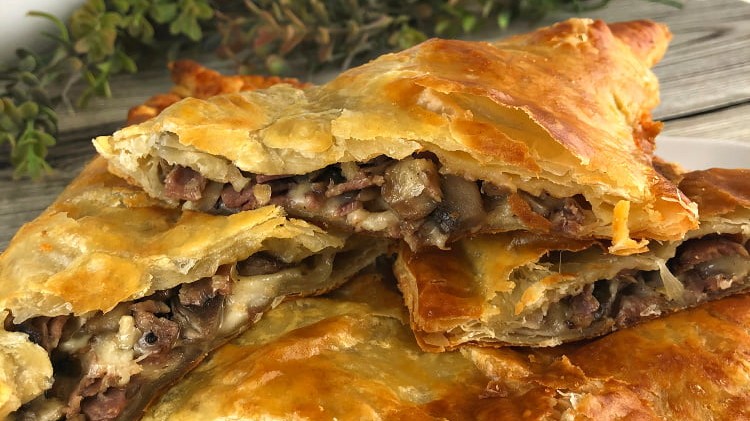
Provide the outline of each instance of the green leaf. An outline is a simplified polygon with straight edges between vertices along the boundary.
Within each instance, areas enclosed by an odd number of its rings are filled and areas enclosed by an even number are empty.
[[[17,108],[21,116],[25,120],[32,120],[38,115],[39,111],[39,107],[37,103],[30,101],[26,101]]]
[[[135,61],[130,57],[122,51],[118,51],[116,54],[116,58],[118,61],[120,67],[124,70],[129,73],[137,73],[137,65]]]
[[[35,70],[37,66],[37,59],[31,54],[26,55],[17,62],[18,70],[24,72],[31,72]]]
[[[125,14],[130,10],[131,6],[130,1],[126,0],[110,0],[112,5],[114,6],[115,10],[122,14]]]
[[[149,15],[156,23],[163,24],[174,20],[177,15],[177,4],[171,3],[164,3],[160,4],[156,3],[149,10]]]
[[[68,43],[70,42],[70,37],[68,29],[64,23],[60,19],[53,15],[48,13],[37,11],[31,11],[26,14],[29,16],[45,18],[54,24],[58,29],[58,35],[63,42]]]
[[[394,33],[389,40],[389,44],[394,46],[398,49],[406,49],[426,40],[427,38],[425,34],[407,25],[402,25],[399,32]]]
[[[437,35],[443,35],[453,31],[451,29],[453,25],[453,24],[452,20],[448,19],[439,19],[435,25],[435,26],[434,30]]]
[[[25,84],[29,86],[37,86],[41,83],[40,82],[39,78],[34,74],[29,71],[25,71],[19,74],[19,79]]]
[[[7,98],[3,98],[4,103],[5,101],[4,108],[4,115],[8,116],[10,120],[17,125],[21,124],[23,119],[19,109],[11,99],[6,97]]]
[[[473,31],[476,27],[478,22],[477,17],[473,15],[467,14],[461,19],[462,29],[464,33],[469,33]]]
[[[682,1],[672,0],[647,0],[650,1],[650,2],[664,4],[678,9],[682,9],[684,5]]]
[[[3,132],[17,132],[18,130],[18,126],[9,116],[5,115],[0,115],[0,130]]]
[[[497,19],[497,23],[498,27],[502,30],[506,30],[508,27],[510,23],[511,15],[509,11],[504,11],[500,13],[499,12]]]

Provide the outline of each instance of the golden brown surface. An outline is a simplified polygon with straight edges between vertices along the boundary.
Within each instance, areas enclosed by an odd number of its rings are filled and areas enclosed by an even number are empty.
[[[659,126],[651,120],[651,111],[658,102],[658,82],[649,68],[663,53],[670,36],[665,26],[646,21],[617,24],[615,33],[602,21],[575,19],[492,44],[434,39],[406,51],[387,55],[344,73],[326,85],[300,90],[285,85],[255,92],[224,95],[209,100],[187,99],[166,110],[158,118],[95,140],[96,148],[110,160],[110,169],[139,183],[151,194],[162,198],[162,188],[153,169],[160,156],[169,155],[170,162],[193,167],[212,180],[239,183],[229,170],[235,166],[255,174],[303,174],[341,161],[366,161],[383,153],[398,160],[420,149],[436,153],[446,172],[516,187],[537,195],[544,190],[560,198],[582,193],[591,205],[597,220],[593,235],[611,238],[614,207],[620,200],[632,203],[625,220],[633,238],[677,239],[696,224],[695,208],[650,165],[652,141]]]
[[[747,362],[750,357],[750,296],[742,295],[721,300],[620,331],[591,342],[535,351],[506,349],[497,350],[473,348],[466,353],[495,379],[491,386],[531,412],[540,411],[534,403],[525,401],[522,396],[532,394],[554,399],[559,405],[570,406],[568,414],[576,420],[737,420],[750,418],[750,369]]]
[[[204,99],[221,94],[267,88],[278,83],[285,83],[302,88],[309,85],[292,78],[282,78],[274,76],[267,77],[255,75],[223,75],[198,63],[191,60],[180,60],[169,63],[172,79],[175,84],[169,93],[155,95],[142,104],[131,108],[128,113],[127,125],[143,122],[157,115],[166,108],[184,98],[193,97]]]
[[[210,215],[162,207],[143,192],[107,172],[105,160],[97,157],[83,172],[40,217],[22,227],[0,258],[0,308],[11,310],[17,322],[38,315],[80,314],[94,310],[107,311],[119,303],[214,274],[220,265],[243,260],[257,251],[268,249],[268,240],[281,241],[289,253],[312,254],[329,247],[340,248],[344,243],[344,238],[326,233],[316,227],[301,221],[287,220],[279,208],[269,207],[228,216]]]
[[[328,298],[299,300],[285,303],[273,310],[250,331],[217,351],[151,408],[144,420],[189,420],[200,419],[267,420],[296,419],[319,420],[341,419],[354,420],[432,420],[497,419],[486,415],[492,400],[482,400],[487,378],[459,353],[429,354],[420,352],[406,324],[400,297],[382,285],[376,276],[364,276]]]
[[[106,312],[119,303],[213,275],[219,266],[240,261],[259,251],[266,251],[293,264],[310,255],[318,254],[333,259],[329,268],[317,260],[304,267],[275,276],[242,278],[234,287],[232,297],[224,306],[223,331],[215,333],[213,347],[242,330],[287,296],[304,296],[323,293],[340,285],[384,251],[382,242],[362,242],[322,230],[303,221],[287,219],[280,208],[268,207],[229,216],[210,215],[174,209],[107,171],[107,161],[97,156],[40,216],[20,229],[0,258],[0,309],[12,311],[14,324],[35,316],[52,316],[72,313],[78,315],[100,310]],[[0,419],[52,385],[52,369],[49,357],[43,349],[31,343],[25,334],[0,331]],[[176,95],[208,96],[224,92],[255,89],[276,83],[297,81],[253,76],[222,76],[193,62],[182,61],[171,66],[176,85],[172,92]],[[131,111],[130,118],[147,118],[161,110],[157,102],[169,106],[169,96],[158,96]],[[325,276],[315,273],[316,264],[329,272]]]
[[[398,295],[370,275],[358,279],[329,297],[304,299],[285,303],[270,312],[255,328],[216,352],[150,409],[146,420],[231,419],[235,420],[332,419],[435,420],[556,420],[565,419],[588,420],[711,420],[744,419],[750,416],[750,391],[747,387],[750,370],[745,362],[750,356],[750,296],[729,298],[611,334],[595,341],[542,350],[516,348],[492,349],[468,347],[458,351],[435,354],[420,352],[409,331]]]
[[[679,185],[680,189],[694,201],[698,204],[701,217],[707,217],[727,214],[742,208],[750,208],[750,169],[724,169],[714,168],[709,170],[695,171],[685,174]]]
[[[545,324],[530,329],[525,320],[533,320],[542,312],[547,313],[550,305],[580,294],[584,286],[615,277],[623,271],[658,271],[662,275],[667,272],[666,261],[674,256],[682,240],[652,245],[650,252],[625,256],[615,256],[606,252],[606,244],[568,240],[519,231],[474,237],[455,242],[449,251],[435,249],[413,252],[405,244],[401,247],[394,268],[410,314],[411,325],[420,344],[424,350],[439,351],[466,343],[547,346],[602,335],[615,329],[611,322],[597,321],[584,328],[556,330],[555,326]],[[713,234],[739,235],[747,241],[750,231],[750,179],[748,170],[712,169],[685,173],[680,185],[691,199],[699,204],[701,213],[701,228],[688,233],[687,239]],[[642,315],[644,319],[686,307],[686,303],[668,300],[654,313]],[[554,258],[542,259],[551,252],[561,250],[575,253],[553,254]]]
[[[534,262],[551,250],[581,250],[593,245],[589,242],[550,238],[528,233],[519,232],[480,236],[454,243],[451,250],[432,249],[415,253],[405,246],[401,247],[394,270],[410,311],[412,330],[424,350],[439,351],[470,341],[492,340],[481,326],[491,324],[499,324],[497,317],[514,317],[515,309],[525,298],[517,291],[527,286],[511,280],[511,273],[521,267]],[[508,297],[501,303],[491,302],[496,295]]]

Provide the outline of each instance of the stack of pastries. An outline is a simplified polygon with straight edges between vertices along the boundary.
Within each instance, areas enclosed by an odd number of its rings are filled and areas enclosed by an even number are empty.
[[[0,416],[32,420],[357,419],[511,419],[738,419],[750,417],[750,298],[741,295],[750,285],[750,169],[722,169],[688,172],[653,155],[660,124],[650,117],[658,101],[658,83],[650,68],[663,57],[671,36],[666,26],[648,21],[614,23],[573,19],[493,43],[432,40],[344,72],[323,86],[309,86],[290,80],[224,76],[187,62],[174,64],[175,89],[131,110],[129,126],[93,141],[99,155],[41,216],[21,228],[0,258],[0,305],[5,329],[0,331]]]

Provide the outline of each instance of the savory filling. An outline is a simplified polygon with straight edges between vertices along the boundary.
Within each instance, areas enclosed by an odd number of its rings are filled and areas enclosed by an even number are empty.
[[[260,252],[239,263],[221,266],[213,276],[158,292],[135,301],[122,303],[109,312],[78,316],[36,317],[16,325],[8,320],[6,329],[28,333],[31,339],[49,352],[54,368],[55,382],[45,395],[18,410],[20,418],[38,420],[79,419],[96,420],[137,419],[150,400],[199,362],[210,351],[238,334],[253,322],[277,300],[276,293],[259,298],[247,285],[262,284],[258,289],[266,291],[273,280],[282,277],[326,279],[334,269],[334,252],[320,253],[295,263],[283,262],[269,253]]]
[[[271,204],[283,206],[291,216],[311,220],[322,225],[404,239],[414,250],[429,245],[444,248],[446,243],[478,231],[505,231],[528,228],[574,237],[589,234],[595,221],[590,205],[583,196],[557,198],[545,193],[535,195],[479,180],[473,181],[440,172],[440,163],[434,155],[421,153],[401,160],[381,156],[364,163],[349,162],[332,165],[309,174],[293,176],[282,175],[274,176],[246,174],[247,183],[239,192],[231,185],[208,180],[193,169],[161,161],[160,167],[166,196],[173,199],[188,202],[188,207],[214,213],[231,213]]]
[[[620,328],[630,326],[645,317],[660,315],[663,310],[673,310],[729,295],[750,286],[750,242],[744,242],[741,237],[730,235],[711,235],[688,240],[678,247],[676,255],[668,261],[664,269],[655,271],[623,270],[614,279],[600,280],[587,286],[577,295],[563,299],[549,308],[542,323],[550,328],[544,331],[553,334],[563,334],[566,329],[584,330],[603,323],[614,328]]]

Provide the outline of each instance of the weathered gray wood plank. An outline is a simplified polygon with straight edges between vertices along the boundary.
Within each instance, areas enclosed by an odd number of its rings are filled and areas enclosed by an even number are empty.
[[[682,118],[670,120],[665,123],[663,134],[677,136],[698,137],[722,139],[743,141],[750,143],[750,103],[743,104],[712,112],[693,116],[688,118]]]

